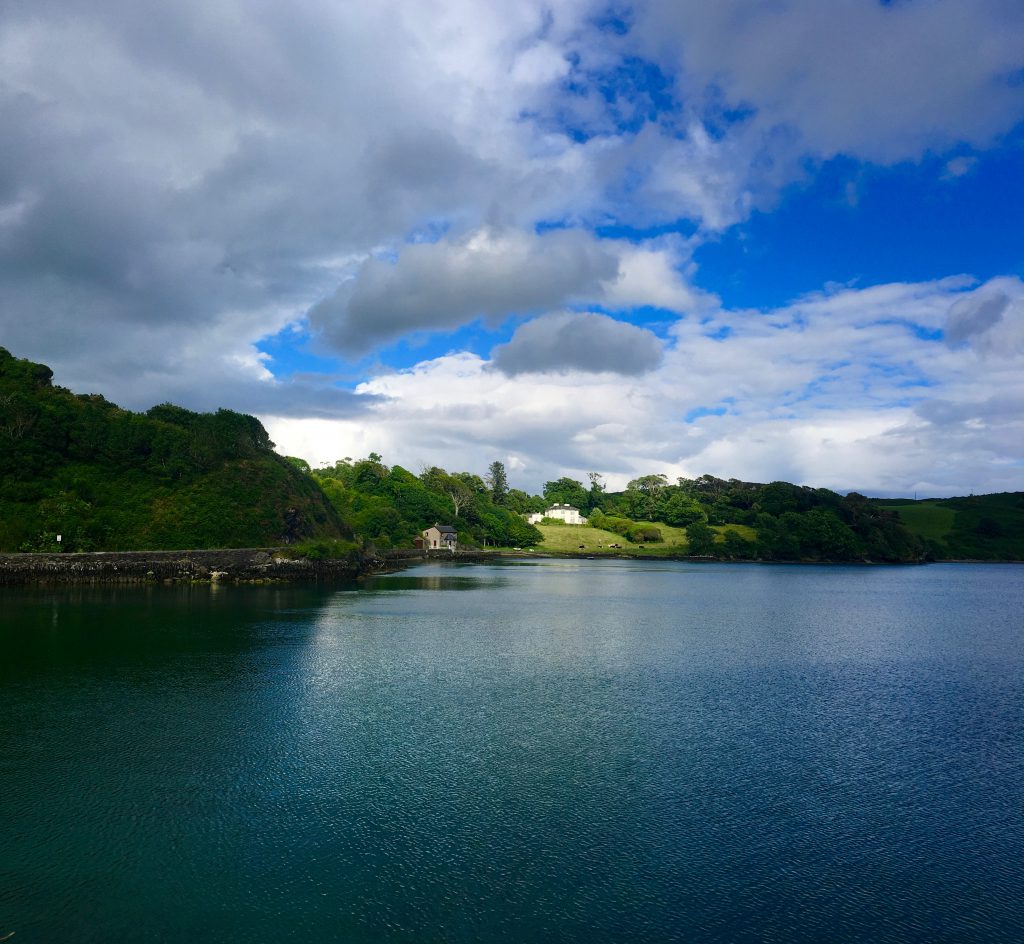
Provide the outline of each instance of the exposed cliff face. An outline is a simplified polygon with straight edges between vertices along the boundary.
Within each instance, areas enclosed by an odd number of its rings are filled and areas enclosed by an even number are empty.
[[[226,410],[201,415],[166,403],[141,414],[125,411],[97,396],[78,396],[52,384],[50,368],[15,358],[0,347],[0,551],[57,551],[57,533],[65,550],[84,551],[189,547],[245,547],[275,545],[315,537],[348,537],[338,515],[316,483],[275,452],[264,428],[256,418]]]

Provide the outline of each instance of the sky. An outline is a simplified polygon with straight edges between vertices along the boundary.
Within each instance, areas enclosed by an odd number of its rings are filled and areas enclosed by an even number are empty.
[[[167,400],[201,411],[225,407],[260,416],[281,452],[319,464],[376,453],[416,473],[430,465],[482,474],[494,459],[504,462],[512,485],[536,493],[546,480],[600,471],[613,489],[645,473],[788,481],[874,495],[927,497],[1024,489],[1024,5],[1018,0],[652,0],[648,2],[409,0],[303,0],[5,0],[0,22],[0,346],[53,367],[57,383],[140,411]]]

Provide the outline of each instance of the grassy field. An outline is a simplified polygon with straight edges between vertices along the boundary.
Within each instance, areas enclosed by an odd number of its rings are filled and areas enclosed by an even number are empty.
[[[919,502],[911,504],[886,506],[888,510],[897,512],[904,525],[913,533],[919,536],[935,540],[942,541],[953,528],[956,514],[954,509],[932,502]]]
[[[544,536],[544,541],[536,546],[538,550],[567,553],[616,554],[616,550],[608,546],[613,543],[620,543],[622,551],[638,551],[641,545],[635,544],[624,537],[605,530],[585,526],[551,525],[540,524],[536,526]],[[657,553],[672,554],[685,553],[687,546],[685,530],[654,521],[664,537],[663,543],[650,543],[642,545],[645,553]],[[713,526],[717,533],[717,541],[723,541],[722,534],[727,528],[733,528],[745,539],[751,541],[757,537],[755,529],[741,525]]]

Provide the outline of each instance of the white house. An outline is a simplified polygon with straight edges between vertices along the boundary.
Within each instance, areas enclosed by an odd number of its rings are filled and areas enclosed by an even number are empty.
[[[544,518],[550,518],[557,519],[572,525],[583,525],[587,524],[587,519],[581,516],[578,509],[568,504],[561,504],[557,503],[548,507],[545,511],[531,514],[528,518],[528,523],[533,524],[539,523]]]

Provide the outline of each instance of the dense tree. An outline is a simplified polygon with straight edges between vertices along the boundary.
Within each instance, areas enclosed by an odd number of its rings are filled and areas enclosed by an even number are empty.
[[[699,521],[693,523],[686,528],[688,551],[691,556],[709,556],[715,553],[715,533],[705,522]]]
[[[492,502],[497,505],[504,505],[509,491],[505,468],[502,462],[495,460],[490,464],[486,480],[490,491]]]
[[[50,548],[60,533],[67,550],[255,546],[277,544],[295,537],[344,537],[344,526],[318,486],[284,457],[276,455],[265,430],[256,418],[226,410],[201,414],[166,403],[136,415],[94,395],[77,396],[52,384],[50,369],[15,358],[0,348],[0,550]]]
[[[639,477],[629,482],[627,488],[627,495],[631,517],[652,520],[656,515],[658,508],[659,501],[668,483],[665,474],[652,474]]]
[[[580,509],[586,509],[588,505],[588,496],[587,492],[579,481],[567,477],[563,477],[553,481],[545,482],[543,492],[547,504],[568,504]]]
[[[746,559],[752,557],[755,551],[754,543],[744,539],[736,529],[729,528],[724,531],[722,550],[725,556],[732,559]]]
[[[671,525],[684,527],[697,521],[706,521],[707,513],[700,503],[680,490],[674,490],[662,504],[659,510],[659,519]]]

